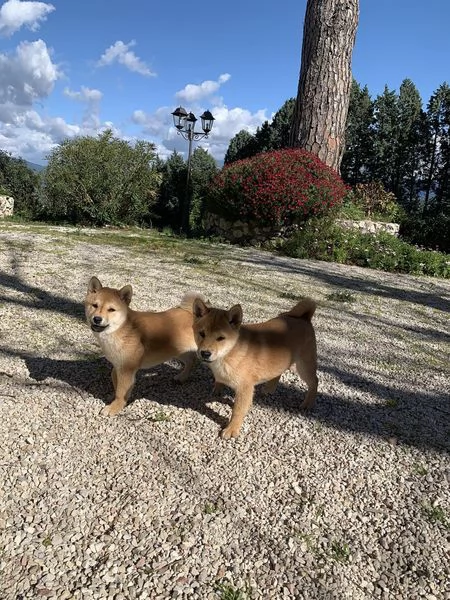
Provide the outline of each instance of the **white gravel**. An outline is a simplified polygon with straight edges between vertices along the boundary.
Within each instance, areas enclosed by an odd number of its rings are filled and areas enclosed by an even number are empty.
[[[281,258],[250,249],[178,241],[147,234],[136,235],[134,247],[112,245],[109,233],[1,224],[0,235],[0,600],[71,599],[265,599],[332,600],[379,598],[393,600],[450,599],[449,536],[450,427],[449,376],[449,281],[398,275],[326,263]],[[133,394],[134,402],[115,418],[100,417],[100,409],[112,393],[108,367],[83,319],[82,301],[91,275],[112,286],[133,284],[135,309],[160,309],[175,305],[186,291],[197,290],[222,307],[241,301],[246,321],[262,320],[289,308],[300,295],[310,295],[320,303],[314,319],[319,347],[319,394],[316,408],[307,416],[297,410],[305,390],[295,375],[286,373],[273,396],[258,395],[238,440],[225,442],[217,436],[230,411],[231,396],[207,403],[213,378],[202,365],[183,387],[171,380],[178,367],[174,362],[140,374]],[[328,298],[335,292],[349,292],[354,302],[338,302]]]

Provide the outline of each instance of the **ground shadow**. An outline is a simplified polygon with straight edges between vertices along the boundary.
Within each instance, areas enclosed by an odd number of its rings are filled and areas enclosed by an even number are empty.
[[[314,410],[303,414],[300,408],[305,389],[282,382],[273,394],[265,395],[259,386],[255,393],[255,403],[273,410],[283,410],[321,423],[326,427],[383,438],[394,443],[402,443],[420,448],[450,449],[450,412],[448,395],[435,393],[424,393],[420,395],[377,382],[363,376],[325,365],[321,367],[322,373],[327,373],[362,394],[370,392],[371,403],[320,392]],[[190,380],[182,385],[172,379],[180,369],[173,364],[166,363],[149,370],[139,372],[131,397],[131,403],[138,398],[149,399],[163,406],[174,406],[178,408],[191,408],[223,427],[227,421],[207,404],[212,392],[213,379],[208,369],[203,365],[197,366]],[[110,365],[105,359],[89,360],[59,360],[24,356],[31,380],[42,381],[50,378],[62,381],[107,403],[112,399],[113,389],[110,377]],[[222,401],[231,405],[233,394],[226,391]]]
[[[4,271],[0,271],[0,286],[16,291],[23,295],[22,297],[14,297],[0,293],[0,302],[18,305],[23,307],[43,310],[60,313],[80,320],[84,320],[84,308],[82,303],[74,302],[66,297],[60,296],[42,288],[25,283],[19,276],[6,274]]]
[[[346,289],[392,299],[414,303],[428,307],[432,307],[444,311],[450,311],[450,300],[446,297],[448,293],[438,278],[427,280],[424,291],[415,290],[410,288],[405,290],[395,286],[392,279],[396,274],[376,271],[377,281],[373,276],[374,272],[367,270],[367,276],[349,265],[345,267],[351,272],[346,275],[332,271],[341,266],[328,262],[326,273],[323,269],[323,263],[307,260],[291,258],[268,254],[266,255],[256,251],[253,256],[232,256],[230,260],[257,266],[265,269],[283,273],[304,275],[340,289]],[[399,277],[407,276],[399,273]]]
[[[181,384],[173,379],[180,370],[180,365],[174,363],[164,363],[149,370],[142,370],[138,372],[129,402],[130,405],[137,399],[145,399],[154,401],[163,406],[174,406],[178,408],[189,408],[196,411],[217,423],[222,427],[226,425],[226,420],[209,407],[207,402],[210,398],[208,391],[213,389],[213,380],[209,371],[202,365],[197,366],[191,378],[186,382]],[[22,356],[28,369],[30,378],[40,382],[49,379],[59,380],[78,390],[85,392],[107,404],[112,400],[114,395],[111,377],[111,365],[104,357],[94,360],[64,360],[30,356]],[[225,398],[223,402],[230,403]]]

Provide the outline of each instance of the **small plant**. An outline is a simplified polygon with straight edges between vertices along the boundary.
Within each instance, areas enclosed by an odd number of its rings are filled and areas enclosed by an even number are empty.
[[[217,504],[213,503],[207,502],[204,507],[204,513],[210,515],[215,513],[218,511],[218,507]]]
[[[42,544],[45,546],[43,547],[48,547],[52,545],[52,540],[50,536],[47,536],[43,539]]]
[[[422,509],[423,514],[427,517],[430,522],[435,523],[441,523],[445,528],[450,528],[450,526],[447,520],[444,510],[439,506],[434,506],[423,504]]]
[[[298,294],[293,292],[285,291],[287,292],[282,292],[278,294],[279,297],[285,299],[293,300],[296,301],[300,301],[302,297]]]
[[[154,422],[163,422],[170,421],[171,419],[170,415],[161,410],[159,410],[152,416],[151,421]]]
[[[355,297],[354,296],[351,292],[347,291],[340,291],[336,292],[333,292],[327,295],[327,299],[331,301],[340,302],[344,303],[347,302],[351,303],[356,301]]]
[[[196,256],[185,255],[183,258],[183,262],[190,264],[203,264],[204,261],[200,258]]]
[[[251,590],[246,586],[245,590],[240,590],[236,588],[231,584],[227,582],[220,582],[215,585],[215,590],[218,594],[221,600],[250,600],[251,596]]]
[[[429,473],[428,472],[427,468],[419,463],[415,463],[413,466],[413,471],[417,474],[423,476],[427,475]]]
[[[348,562],[350,555],[350,550],[348,544],[338,541],[333,541],[331,545],[331,557],[335,560],[339,562]]]
[[[398,406],[398,400],[392,398],[387,400],[386,399],[385,406],[392,408],[394,408]]]

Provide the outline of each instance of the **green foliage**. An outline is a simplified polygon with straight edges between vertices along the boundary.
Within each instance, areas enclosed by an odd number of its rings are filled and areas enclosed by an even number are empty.
[[[450,213],[433,213],[424,217],[421,212],[408,214],[401,222],[400,233],[401,237],[413,244],[415,244],[444,252],[450,252]]]
[[[257,130],[254,135],[243,129],[231,139],[227,152],[225,156],[224,164],[228,164],[240,160],[252,157],[259,153],[285,148],[289,147],[289,138],[291,123],[296,101],[295,98],[289,98],[283,105],[274,116],[272,122],[265,121]]]
[[[386,233],[381,233],[374,235],[345,230],[336,225],[331,217],[323,219],[312,219],[303,225],[292,237],[285,241],[280,250],[286,255],[301,258],[315,259],[374,268],[386,271],[434,276],[446,278],[450,277],[450,256],[439,252],[423,250],[391,235]]]
[[[255,155],[258,151],[254,136],[246,130],[241,130],[231,139],[224,159],[224,164],[228,164],[236,161],[245,159]]]
[[[190,230],[195,235],[202,233],[202,222],[205,210],[205,204],[211,182],[218,172],[218,168],[214,159],[207,151],[201,148],[197,148],[193,153],[191,159],[191,175],[190,179],[191,187],[191,193]]]
[[[219,214],[230,220],[252,221],[264,226],[282,226],[301,221],[312,215],[325,214],[333,207],[340,204],[347,190],[337,173],[322,163],[315,155],[301,149],[287,149],[259,154],[251,158],[225,166],[215,179],[210,187],[210,193],[208,199],[208,209],[215,214]]]
[[[341,165],[341,173],[344,180],[351,185],[355,185],[362,182],[366,182],[372,176],[368,167],[373,162],[374,147],[373,125],[375,120],[374,113],[374,104],[371,99],[366,85],[362,90],[357,82],[353,79],[351,90],[346,130],[346,147]]]
[[[157,200],[153,208],[154,222],[159,227],[170,227],[174,232],[179,232],[182,224],[182,208],[186,198],[187,166],[181,154],[174,151],[170,157],[163,163],[159,165],[159,170],[162,180]]]
[[[403,214],[401,208],[397,202],[393,193],[386,191],[383,185],[380,181],[374,181],[367,183],[363,183],[357,184],[351,192],[347,196],[346,201],[353,204],[362,211],[365,217],[376,219],[379,218],[386,220],[397,222]]]
[[[243,590],[236,588],[230,583],[226,581],[215,583],[215,589],[221,600],[249,600],[251,597],[251,590],[247,587]]]
[[[155,223],[159,228],[170,227],[174,232],[179,232],[182,226],[182,217],[187,195],[187,164],[180,153],[174,151],[168,159],[159,165],[162,181],[157,201],[153,209]],[[201,224],[204,212],[205,199],[211,181],[218,171],[214,158],[205,150],[197,147],[191,155],[190,178],[190,212],[189,219],[191,232],[195,234],[201,234]]]
[[[65,141],[53,151],[48,158],[48,165],[44,173],[41,200],[41,209],[43,218],[77,224],[87,224],[101,226],[107,224],[145,224],[150,222],[151,208],[155,201],[160,181],[160,176],[155,167],[156,158],[153,144],[143,141],[138,141],[133,145],[126,141],[114,137],[110,129],[95,137],[85,136]]]
[[[19,158],[14,158],[7,153],[0,150],[0,193],[14,197],[14,214],[29,218],[33,218],[36,209],[37,193],[40,177],[36,172],[29,168],[24,160]]]

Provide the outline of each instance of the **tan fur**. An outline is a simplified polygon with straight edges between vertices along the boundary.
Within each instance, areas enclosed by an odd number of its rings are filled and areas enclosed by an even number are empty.
[[[301,408],[311,408],[314,404],[317,393],[317,359],[315,333],[311,321],[316,305],[312,299],[304,299],[289,311],[263,323],[242,325],[242,310],[240,305],[233,306],[229,311],[209,307],[200,299],[195,299],[194,304],[194,335],[197,345],[199,358],[211,368],[215,378],[216,390],[224,384],[232,388],[236,394],[230,422],[222,432],[222,437],[226,439],[238,436],[244,419],[252,404],[255,384],[264,383],[267,392],[274,391],[282,373],[295,364],[298,373],[309,387]]]
[[[132,295],[132,288],[128,285],[120,289],[104,287],[96,277],[91,277],[85,301],[86,319],[106,357],[113,364],[112,379],[115,391],[115,397],[111,404],[105,406],[103,413],[111,416],[116,414],[125,407],[138,370],[154,366],[172,358],[179,358],[184,364],[184,369],[174,378],[182,383],[187,379],[196,361],[196,346],[192,329],[193,321],[192,308],[194,300],[202,298],[197,294],[188,294],[182,299],[180,306],[161,312],[141,312],[132,310],[129,306]]]

